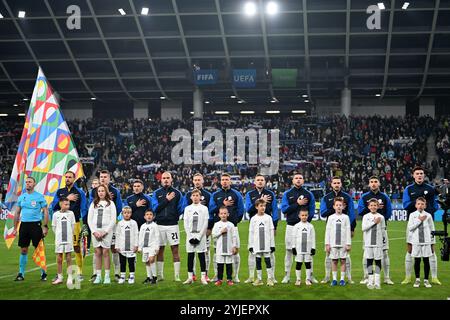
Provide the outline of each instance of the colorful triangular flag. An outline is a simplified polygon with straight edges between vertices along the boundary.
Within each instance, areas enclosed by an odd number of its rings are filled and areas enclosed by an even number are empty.
[[[41,239],[37,247],[35,249],[32,258],[36,265],[41,268],[47,272],[47,268],[45,252],[45,248],[44,244],[43,239]]]
[[[15,207],[18,197],[22,194],[26,177],[31,176],[36,179],[35,191],[44,195],[50,205],[57,190],[65,185],[63,177],[65,171],[70,170],[74,172],[77,179],[84,176],[83,169],[67,125],[51,87],[40,67],[25,122],[15,161],[11,175],[5,199],[5,205],[11,213],[15,213]],[[14,215],[10,214],[5,224],[4,235],[6,246],[10,248],[15,238],[13,234],[14,226]]]

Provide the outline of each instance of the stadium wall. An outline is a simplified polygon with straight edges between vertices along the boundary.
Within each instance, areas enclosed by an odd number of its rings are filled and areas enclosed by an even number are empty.
[[[425,116],[429,115],[430,117],[435,118],[435,105],[433,104],[421,104],[419,110],[419,116]]]
[[[386,98],[384,99],[352,99],[352,105],[351,114],[358,116],[370,116],[377,115],[391,117],[389,116],[400,117],[404,117],[406,114],[406,99],[392,99]],[[317,114],[328,115],[336,114],[341,115],[341,103],[339,99],[318,99],[316,105],[316,110]],[[435,106],[434,99],[420,99],[420,115],[429,115],[433,118],[435,115]]]
[[[90,102],[78,102],[74,103],[61,103],[61,107],[63,114],[64,118],[68,120],[75,120],[73,119],[85,120],[93,117],[93,104]]]
[[[138,119],[147,118],[149,117],[149,109],[148,102],[146,101],[139,101],[134,103],[133,111],[133,115],[134,119]]]
[[[168,120],[172,119],[181,120],[182,118],[182,102],[180,101],[163,101],[161,104],[161,120]]]

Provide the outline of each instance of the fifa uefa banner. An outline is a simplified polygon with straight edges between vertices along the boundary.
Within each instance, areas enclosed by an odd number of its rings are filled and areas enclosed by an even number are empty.
[[[40,67],[29,108],[27,113],[23,130],[5,198],[5,202],[8,212],[4,232],[5,243],[9,249],[15,237],[11,234],[14,227],[14,213],[17,200],[24,190],[26,177],[32,176],[36,181],[35,191],[43,194],[48,204],[51,203],[57,190],[66,184],[62,177],[67,170],[73,171],[78,179],[84,175],[81,164],[68,127],[64,119],[52,89]]]
[[[256,86],[256,69],[234,69],[233,72],[233,85],[237,88],[251,88]]]
[[[272,70],[272,82],[274,87],[296,87],[296,83],[298,71],[297,69],[285,68],[275,68],[273,69]]]
[[[200,69],[194,71],[194,83],[197,85],[205,85],[216,84],[218,79],[218,70],[216,69]]]

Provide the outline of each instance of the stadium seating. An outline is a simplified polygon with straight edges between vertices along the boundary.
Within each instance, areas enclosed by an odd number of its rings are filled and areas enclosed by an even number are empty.
[[[413,166],[418,164],[427,166],[430,181],[435,178],[441,166],[448,177],[450,152],[448,132],[449,118],[434,119],[427,117],[382,118],[378,116],[364,117],[303,117],[285,116],[271,117],[254,115],[245,117],[231,116],[209,116],[203,120],[203,128],[212,127],[224,130],[228,128],[280,128],[280,168],[278,174],[269,177],[267,185],[279,195],[290,186],[289,172],[293,170],[301,170],[310,186],[324,188],[332,175],[343,176],[344,187],[356,200],[366,187],[368,177],[372,175],[380,176],[382,189],[393,198],[401,198],[403,190],[410,180],[410,173]],[[258,171],[258,166],[241,164],[210,167],[204,164],[191,166],[175,165],[171,160],[171,150],[175,143],[171,141],[171,133],[178,128],[184,128],[193,133],[193,120],[166,121],[142,119],[138,120],[89,120],[81,121],[68,121],[80,158],[94,158],[94,166],[84,165],[86,176],[90,177],[93,168],[99,164],[112,172],[114,182],[120,189],[124,198],[132,192],[131,183],[133,179],[139,178],[146,182],[146,193],[150,193],[158,187],[162,171],[168,170],[177,172],[174,178],[174,186],[184,192],[188,190],[193,173],[200,172],[205,175],[205,185],[213,190],[217,187],[219,171],[229,172],[233,177],[234,185],[244,193],[251,187],[251,180]],[[0,147],[2,158],[0,169],[1,188],[4,196],[19,139],[22,125],[12,121],[1,120]],[[436,137],[436,149],[440,161],[426,165],[427,153],[427,140],[433,132]]]

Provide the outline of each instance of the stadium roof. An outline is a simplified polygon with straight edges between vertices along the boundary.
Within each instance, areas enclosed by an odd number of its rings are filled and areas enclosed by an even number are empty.
[[[396,0],[382,1],[386,9],[381,10],[381,30],[368,30],[366,22],[370,15],[366,13],[367,7],[381,1],[359,0],[275,0],[279,8],[278,14],[266,15],[265,8],[267,1],[253,0],[258,12],[250,17],[243,13],[244,0],[85,0],[0,0],[0,86],[0,102],[10,104],[31,96],[37,71],[37,65],[41,66],[55,89],[63,99],[70,101],[88,100],[94,97],[100,100],[142,100],[166,98],[171,99],[191,99],[194,86],[192,79],[192,68],[219,69],[218,84],[205,87],[205,99],[224,104],[237,104],[237,99],[230,99],[231,94],[251,103],[268,103],[272,97],[287,103],[302,101],[304,93],[313,99],[340,96],[340,90],[348,85],[354,97],[391,97],[448,96],[450,87],[450,0],[410,0],[408,9],[402,9],[405,1]],[[270,79],[270,68],[298,68],[297,88],[274,88]],[[257,69],[257,84],[255,88],[234,88],[230,77],[231,69],[252,68]],[[69,30],[66,25],[69,14],[65,11],[73,3],[81,8],[81,30]],[[149,7],[149,15],[140,14],[143,7]],[[19,9],[26,12],[25,18],[18,18]],[[125,16],[118,12],[120,8],[125,11]]]

